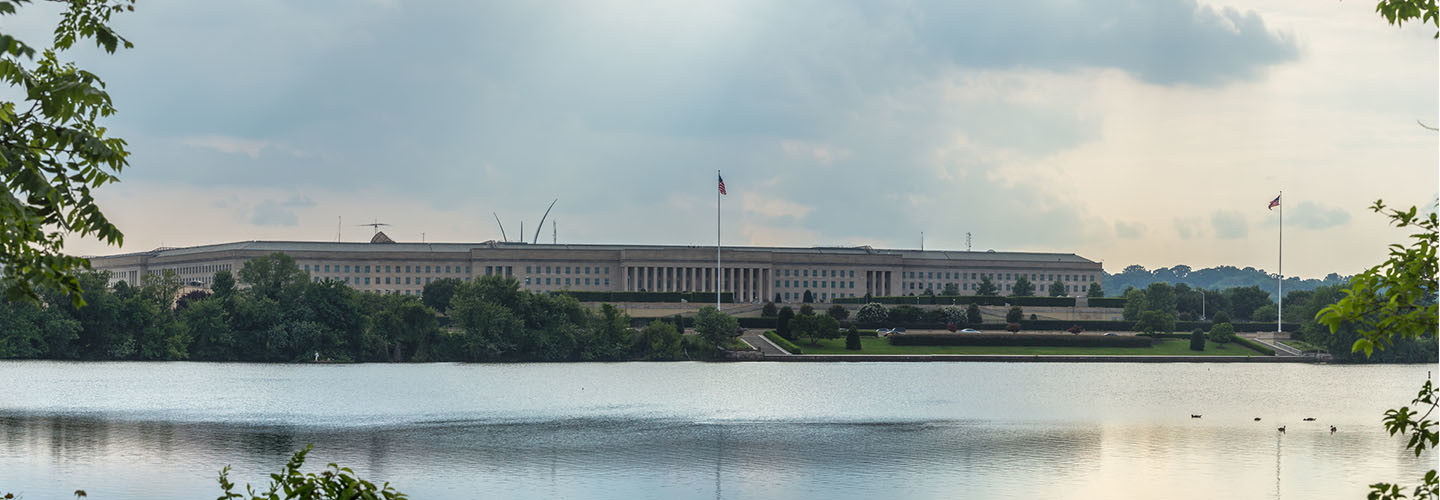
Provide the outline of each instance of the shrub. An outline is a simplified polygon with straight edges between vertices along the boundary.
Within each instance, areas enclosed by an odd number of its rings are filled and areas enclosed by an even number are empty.
[[[1197,328],[1191,333],[1190,340],[1190,350],[1195,351],[1204,351],[1206,342],[1205,332],[1202,330]]]
[[[271,482],[267,491],[247,486],[246,490],[252,499],[296,499],[319,500],[361,498],[392,500],[402,500],[409,497],[397,491],[387,482],[379,486],[361,478],[349,468],[332,463],[320,474],[299,472],[309,451],[313,450],[313,444],[294,454],[284,467],[281,473],[271,474]],[[235,485],[229,481],[228,474],[231,468],[227,466],[221,470],[218,481],[223,493],[220,498],[246,499],[246,495],[234,492]],[[76,497],[83,496],[78,490]]]
[[[803,352],[800,348],[790,341],[780,336],[773,331],[766,331],[763,336],[784,350],[792,354],[802,354]]]
[[[861,307],[857,312],[854,320],[861,324],[873,325],[885,322],[888,318],[888,310],[882,305],[878,303],[868,303]]]
[[[966,312],[968,323],[972,325],[978,325],[982,323],[983,319],[979,306],[973,303],[967,307]]]
[[[1038,320],[1038,316],[1036,314],[1032,313],[1029,318],[1030,320],[1035,321],[1033,320]]]
[[[1017,323],[1022,320],[1024,315],[1022,309],[1018,306],[1012,306],[1006,315],[1006,321],[1010,323]]]
[[[1081,333],[1085,330],[1078,325],[1072,325],[1067,331],[1072,334],[1077,334]]]
[[[799,310],[799,315],[803,315],[806,316],[814,314],[814,308],[808,303],[804,303]]]
[[[919,321],[923,317],[924,313],[920,308],[908,305],[901,305],[894,308],[889,311],[889,320],[898,323],[911,323]]]
[[[1018,333],[1021,329],[1021,325],[1017,322],[1011,322],[1006,325],[1005,329],[1013,333]]]
[[[1060,334],[1051,335],[1043,334],[1026,335],[980,334],[947,334],[916,334],[898,335],[889,337],[890,344],[898,346],[951,346],[966,345],[989,346],[1041,346],[1064,347],[1150,347],[1153,339],[1137,336],[1076,336]]]
[[[762,308],[762,317],[777,317],[778,312],[776,305],[772,302],[767,301]]]
[[[793,338],[790,327],[790,323],[793,319],[795,315],[791,307],[786,306],[781,308],[778,314],[775,331],[781,336],[787,338]]]
[[[958,330],[957,326],[955,322],[950,322],[946,324],[946,329],[952,333],[957,331]]]
[[[1219,323],[1212,327],[1209,334],[1210,340],[1222,344],[1227,343],[1235,339],[1234,328],[1230,323]]]
[[[834,304],[827,310],[827,314],[838,321],[845,321],[849,316],[849,310],[838,304]]]
[[[1242,345],[1259,352],[1264,355],[1271,356],[1275,356],[1275,351],[1270,347],[1250,339],[1236,336],[1233,340],[1238,344]]]
[[[810,338],[811,344],[818,344],[820,339],[837,338],[841,336],[838,327],[838,321],[828,315],[801,315],[792,320],[792,326],[793,334],[797,337],[804,336]]]
[[[853,327],[849,329],[846,339],[846,350],[861,350],[861,343],[858,330]]]

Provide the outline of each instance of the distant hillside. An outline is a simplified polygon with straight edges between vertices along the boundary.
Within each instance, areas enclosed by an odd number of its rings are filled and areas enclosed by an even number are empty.
[[[1270,293],[1271,299],[1275,301],[1276,281],[1272,275],[1263,270],[1247,267],[1242,269],[1231,266],[1224,266],[1194,270],[1184,264],[1168,268],[1158,268],[1152,271],[1138,265],[1130,265],[1118,274],[1104,273],[1103,288],[1107,296],[1120,296],[1127,287],[1144,288],[1153,282],[1184,283],[1192,287],[1211,289],[1222,289],[1236,287],[1257,286]],[[1345,284],[1349,277],[1331,273],[1323,279],[1302,279],[1291,276],[1284,281],[1284,291],[1312,290],[1321,286]]]

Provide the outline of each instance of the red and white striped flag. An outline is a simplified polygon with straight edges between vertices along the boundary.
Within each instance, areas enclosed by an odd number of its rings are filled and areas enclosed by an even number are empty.
[[[726,189],[725,184],[722,177],[717,174],[717,176],[719,179],[718,185],[719,193],[722,195],[726,195]]]
[[[1267,208],[1273,210],[1273,208],[1280,205],[1280,196],[1276,195],[1278,196],[1270,202]],[[722,187],[722,193],[723,191],[723,185]]]

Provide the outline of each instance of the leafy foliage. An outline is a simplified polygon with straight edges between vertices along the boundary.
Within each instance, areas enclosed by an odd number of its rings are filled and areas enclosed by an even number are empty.
[[[1209,335],[1210,340],[1221,344],[1228,343],[1235,340],[1235,331],[1232,323],[1216,323],[1210,330]]]
[[[982,276],[981,280],[976,289],[976,295],[985,296],[997,296],[999,291],[997,286],[992,282],[988,276]]]
[[[1035,289],[1034,285],[1025,274],[1020,274],[1012,286],[1011,293],[1012,296],[1030,296],[1034,294]]]
[[[1198,328],[1191,332],[1189,349],[1193,351],[1204,351],[1206,343],[1206,336],[1204,331]]]
[[[790,323],[796,315],[790,306],[783,306],[780,310],[777,316],[776,327],[776,332],[783,337],[788,338],[793,338]],[[865,310],[862,306],[862,312]]]
[[[397,491],[387,482],[378,486],[358,476],[352,469],[331,463],[320,473],[302,473],[300,470],[313,446],[309,445],[304,449],[294,454],[281,471],[270,475],[271,480],[267,489],[257,493],[252,486],[247,485],[245,494],[235,492],[235,485],[228,479],[229,465],[222,469],[218,479],[223,494],[217,500],[241,499],[248,500],[402,500],[409,497]]]
[[[41,287],[58,290],[77,307],[85,304],[77,272],[91,268],[88,259],[62,254],[66,236],[95,237],[108,244],[122,244],[123,235],[100,210],[91,191],[117,180],[117,176],[128,164],[125,140],[109,136],[99,121],[117,112],[101,78],[59,58],[79,40],[90,39],[107,54],[133,45],[108,27],[113,14],[133,9],[134,0],[70,1],[55,31],[51,47],[41,50],[0,31],[0,80],[25,98],[18,102],[0,100],[0,198],[0,284],[7,299],[39,301]],[[25,0],[0,2],[0,15],[14,15]]]
[[[1050,284],[1048,290],[1048,295],[1052,297],[1059,297],[1068,295],[1064,284],[1061,280],[1056,280]]]
[[[809,337],[811,344],[818,344],[820,339],[839,338],[841,335],[839,331],[839,323],[834,317],[827,315],[801,315],[792,320],[792,327],[796,336]]]
[[[858,330],[852,326],[847,332],[846,341],[846,350],[861,350],[862,346]]]
[[[734,317],[720,311],[712,306],[706,306],[696,314],[695,329],[701,338],[717,348],[728,345],[731,339],[739,335],[739,328],[738,323]],[[802,315],[792,321],[792,330],[799,318],[809,315]]]
[[[1389,259],[1353,277],[1344,297],[1320,311],[1316,318],[1334,333],[1353,326],[1360,335],[1351,345],[1351,352],[1363,352],[1368,358],[1376,349],[1385,350],[1400,341],[1435,337],[1440,321],[1437,317],[1437,268],[1436,249],[1440,226],[1434,213],[1420,215],[1415,207],[1404,210],[1387,208],[1382,201],[1376,201],[1370,209],[1387,217],[1396,228],[1413,228],[1410,245],[1392,244],[1389,248]],[[1387,411],[1384,418],[1385,428],[1392,434],[1409,434],[1407,447],[1419,455],[1425,448],[1433,448],[1440,438],[1430,417],[1438,404],[1433,385],[1427,380],[1412,403],[1426,410],[1423,415],[1407,407]],[[1412,491],[1414,498],[1440,498],[1440,486],[1436,479],[1436,470],[1432,469]],[[1405,498],[1398,485],[1386,483],[1371,484],[1370,498]]]
[[[837,304],[831,306],[827,311],[827,315],[839,321],[845,321],[849,316],[849,310],[842,306]]]
[[[857,312],[855,316],[855,321],[861,324],[875,324],[882,323],[888,319],[889,313],[886,307],[877,303],[868,303],[861,307]]]
[[[1016,323],[1020,322],[1023,318],[1023,310],[1018,306],[1012,306],[1007,312],[1006,317],[1006,321],[1010,323]]]

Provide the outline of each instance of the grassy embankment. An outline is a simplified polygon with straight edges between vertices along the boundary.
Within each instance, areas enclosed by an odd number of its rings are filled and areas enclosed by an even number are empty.
[[[844,338],[822,340],[818,346],[811,344],[806,338],[796,343],[808,354],[972,354],[995,355],[1123,355],[1204,356],[1208,355],[1239,356],[1259,356],[1263,354],[1235,343],[1219,344],[1208,341],[1204,351],[1190,351],[1188,340],[1176,339],[1162,339],[1149,348],[1137,347],[1060,347],[1038,346],[891,346],[886,338],[872,337],[861,337],[862,350],[845,350]]]

